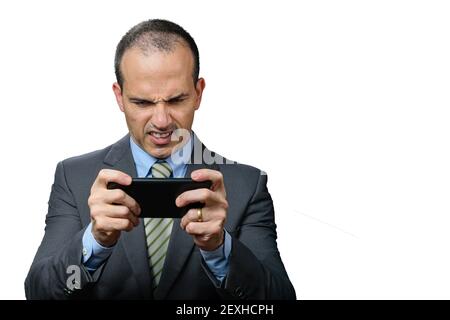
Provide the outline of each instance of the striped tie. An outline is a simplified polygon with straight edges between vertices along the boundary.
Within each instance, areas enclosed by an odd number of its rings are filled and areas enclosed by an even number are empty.
[[[173,219],[169,218],[144,218],[146,238],[147,244],[149,261],[154,282],[153,285],[154,290],[158,285],[160,280],[165,259],[173,224]],[[151,167],[151,173],[153,178],[169,178],[172,174],[172,170],[169,164],[165,161],[158,161]]]

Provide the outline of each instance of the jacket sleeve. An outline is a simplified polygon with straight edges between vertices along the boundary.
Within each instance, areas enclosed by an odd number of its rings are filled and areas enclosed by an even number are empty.
[[[64,171],[64,165],[61,161],[57,166],[48,206],[48,210],[44,237],[37,252],[25,281],[25,291],[27,299],[60,299],[81,298],[87,295],[91,286],[100,275],[103,268],[99,268],[96,272],[91,275],[82,264],[82,237],[84,232],[75,200],[67,184]]]
[[[289,279],[281,259],[276,242],[277,238],[273,203],[267,188],[267,175],[260,174],[255,191],[244,215],[243,220],[233,234],[229,265],[229,272],[221,288],[216,289],[223,298],[240,299],[296,299],[295,291]]]

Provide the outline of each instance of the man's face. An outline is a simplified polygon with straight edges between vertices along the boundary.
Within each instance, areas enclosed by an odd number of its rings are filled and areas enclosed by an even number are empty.
[[[203,79],[199,79],[195,86],[192,78],[193,66],[193,58],[190,50],[186,45],[176,44],[172,52],[162,52],[154,49],[149,52],[143,52],[140,48],[134,47],[127,50],[123,56],[121,63],[121,70],[124,81],[122,90],[116,82],[112,85],[120,110],[124,112],[128,128],[135,142],[148,153],[157,158],[167,158],[179,141],[171,141],[171,133],[176,129],[181,129],[191,130],[195,111],[199,108],[205,83]]]

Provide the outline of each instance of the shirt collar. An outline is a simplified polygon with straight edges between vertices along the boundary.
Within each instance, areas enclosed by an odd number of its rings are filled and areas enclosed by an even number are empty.
[[[164,160],[171,166],[173,173],[173,177],[183,177],[185,171],[186,165],[190,160],[192,151],[193,143],[193,133],[191,130],[190,138],[186,144],[172,155],[165,159]],[[130,145],[132,154],[136,167],[138,177],[147,177],[150,171],[150,169],[158,159],[150,155],[137,144],[130,135]]]

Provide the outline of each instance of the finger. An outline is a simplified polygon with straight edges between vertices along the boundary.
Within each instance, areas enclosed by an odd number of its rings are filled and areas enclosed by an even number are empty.
[[[190,190],[184,192],[176,198],[176,205],[179,207],[183,207],[188,204],[198,202],[204,203],[209,206],[211,203],[216,203],[221,205],[227,208],[227,202],[223,195],[217,192],[215,192],[205,188],[200,189]]]
[[[134,215],[128,207],[121,205],[101,204],[97,204],[92,208],[91,213],[92,218],[96,220],[102,219],[102,217],[106,217],[116,219],[129,219],[136,227],[139,223],[139,218]]]
[[[133,224],[136,227],[139,223],[139,219],[128,207],[121,205],[106,205],[105,210],[105,212],[107,212],[106,216],[108,217],[122,219],[126,219],[130,220]]]
[[[223,175],[220,171],[208,169],[200,169],[193,171],[191,174],[191,178],[195,181],[203,181],[210,180],[212,183],[211,190],[217,190],[224,189]]]
[[[131,197],[122,190],[118,189],[115,189],[111,190],[106,190],[103,196],[104,196],[104,201],[109,204],[120,204],[125,206],[129,208],[134,214],[134,215],[139,216],[141,212],[141,209],[138,203]]]
[[[122,185],[127,185],[131,184],[132,180],[131,176],[127,174],[117,170],[107,169],[101,169],[93,185],[93,188],[106,188],[108,183],[111,182],[115,182]]]
[[[199,237],[206,236],[210,236],[220,234],[223,228],[221,224],[213,221],[209,221],[211,222],[191,222],[187,224],[185,230],[188,234]]]
[[[198,208],[194,208],[189,210],[188,211],[182,218],[180,222],[180,226],[184,231],[186,227],[190,222],[199,222],[198,219]],[[202,208],[202,221],[204,222],[208,221],[208,214],[205,214],[207,210],[204,209],[206,208]]]
[[[99,230],[103,232],[122,231],[130,231],[134,228],[134,224],[128,219],[113,218],[105,216],[104,216],[95,221],[96,227]]]

